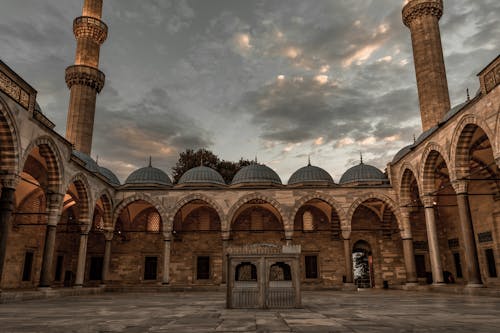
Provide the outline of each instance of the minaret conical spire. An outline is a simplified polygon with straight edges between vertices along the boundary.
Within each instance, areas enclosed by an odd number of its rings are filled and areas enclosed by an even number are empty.
[[[102,90],[105,80],[105,75],[98,69],[99,63],[100,46],[103,44],[107,37],[108,29],[105,23],[101,21],[103,0],[85,0],[83,5],[82,16],[76,18],[73,23],[73,30],[77,43],[75,61],[74,65],[67,68],[65,78],[67,85],[70,90],[70,98],[67,121],[66,133],[66,137],[70,142],[74,144],[75,149],[89,155],[91,151],[96,101],[96,95]]]

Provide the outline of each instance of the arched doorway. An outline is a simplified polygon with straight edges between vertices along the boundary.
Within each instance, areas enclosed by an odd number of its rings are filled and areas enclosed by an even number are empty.
[[[352,252],[353,271],[354,281],[355,285],[359,288],[370,288],[374,287],[374,279],[373,258],[371,248],[367,242],[363,240],[359,240],[354,244]]]

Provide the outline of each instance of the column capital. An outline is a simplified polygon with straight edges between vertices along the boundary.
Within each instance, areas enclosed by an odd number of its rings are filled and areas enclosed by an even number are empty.
[[[421,200],[424,205],[425,208],[434,208],[434,207],[436,204],[436,197],[433,195],[425,195],[421,197]]]
[[[228,231],[222,231],[222,235],[221,236],[223,241],[228,241],[230,238],[230,232]]]
[[[114,233],[112,230],[105,230],[103,233],[104,236],[106,241],[111,241],[113,239]]]
[[[2,176],[0,180],[0,185],[1,183],[2,188],[7,188],[15,190],[19,182],[19,176],[15,174],[7,174],[9,175]]]
[[[292,240],[293,236],[293,230],[285,230],[285,238],[288,242],[288,240]]]
[[[468,190],[469,181],[467,180],[455,180],[453,181],[452,182],[452,186],[456,193],[457,194],[467,194]]]
[[[170,232],[163,232],[163,235],[164,241],[171,241],[172,237],[172,233]]]
[[[345,240],[350,240],[351,232],[350,230],[342,230],[342,238]]]

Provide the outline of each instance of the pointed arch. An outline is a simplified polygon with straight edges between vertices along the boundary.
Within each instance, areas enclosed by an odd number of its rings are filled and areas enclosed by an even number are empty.
[[[79,200],[81,201],[79,206],[81,215],[79,216],[80,222],[84,222],[86,225],[91,224],[91,216],[90,212],[92,211],[90,204],[94,201],[92,199],[92,195],[90,192],[90,186],[88,182],[87,177],[82,173],[78,173],[73,176],[67,184],[65,184],[65,188],[66,192],[71,184],[74,184],[78,193]]]
[[[315,199],[321,200],[329,204],[334,210],[337,214],[340,220],[341,226],[347,226],[348,223],[345,212],[338,201],[337,201],[332,197],[326,194],[318,192],[314,192],[316,193],[311,193],[302,197],[297,201],[296,201],[289,218],[291,222],[295,220],[295,216],[298,212],[300,208],[308,202]]]
[[[112,216],[114,205],[113,201],[113,197],[108,189],[103,189],[96,194],[92,202],[91,211],[91,215],[89,216],[94,216],[95,209],[97,202],[101,199],[103,207],[103,215],[104,229],[111,230],[113,229],[113,223]],[[92,227],[92,223],[95,221],[91,221],[93,222],[89,225],[88,232]]]
[[[135,195],[128,197],[124,199],[118,204],[114,210],[113,218],[112,223],[113,230],[114,230],[116,222],[119,216],[123,210],[130,204],[136,201],[145,201],[151,205],[157,210],[160,215],[162,219],[163,227],[167,227],[166,222],[169,217],[167,211],[163,207],[162,203],[158,200],[144,193],[136,193]]]
[[[435,169],[437,166],[437,161],[439,157],[442,157],[449,171],[450,169],[450,163],[448,155],[445,150],[442,146],[434,142],[431,142],[427,144],[425,149],[422,155],[422,160],[423,162],[420,169],[420,176],[422,188],[422,194],[432,193],[435,189],[434,179],[435,179],[434,175]],[[451,180],[451,174],[450,177]]]
[[[228,223],[231,224],[235,218],[235,215],[242,206],[250,201],[255,200],[260,200],[264,201],[268,203],[276,209],[281,216],[280,216],[282,220],[284,229],[286,231],[293,231],[293,224],[290,224],[289,215],[284,207],[277,201],[261,193],[257,192],[253,192],[242,197],[234,204],[233,204],[228,213],[227,216]]]
[[[45,135],[39,137],[31,142],[23,154],[21,165],[21,169],[23,171],[26,161],[34,148],[39,147],[40,155],[45,159],[47,166],[47,180],[48,190],[57,193],[63,193],[62,184],[64,173],[62,156],[53,139]]]
[[[357,208],[366,201],[372,199],[376,199],[381,201],[385,203],[389,207],[396,218],[398,224],[398,228],[402,231],[402,227],[401,220],[402,222],[400,211],[398,206],[395,201],[386,195],[381,193],[369,193],[357,198],[351,205],[348,211],[347,216],[349,223],[349,230],[351,229],[352,223],[352,219]]]
[[[469,174],[470,148],[472,143],[472,139],[474,134],[478,128],[484,132],[492,146],[492,151],[494,147],[494,135],[487,124],[482,119],[475,115],[468,114],[463,116],[458,124],[455,128],[452,139],[451,144],[450,162],[452,163],[450,170],[450,179],[456,179],[465,177]]]
[[[411,199],[411,175],[415,179],[418,189],[419,195],[423,194],[421,192],[422,188],[418,178],[419,174],[416,167],[406,161],[400,168],[399,178],[400,176],[399,185],[399,193],[398,193],[400,204],[403,205],[407,204]]]
[[[20,163],[19,159],[20,153],[20,144],[19,131],[17,130],[16,123],[12,117],[12,112],[2,98],[0,98],[0,171],[5,174],[9,174],[18,175],[20,172]]]
[[[168,222],[165,230],[172,230],[175,216],[179,210],[187,204],[193,201],[198,200],[205,202],[209,206],[215,210],[219,216],[219,218],[221,221],[221,229],[226,231],[225,227],[228,227],[228,223],[224,212],[218,203],[209,197],[199,193],[193,193],[181,198],[173,207],[170,211]]]

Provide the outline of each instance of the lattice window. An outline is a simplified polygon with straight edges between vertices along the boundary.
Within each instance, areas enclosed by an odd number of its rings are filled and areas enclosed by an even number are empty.
[[[156,212],[150,212],[147,219],[147,231],[150,232],[160,232],[160,228],[161,220],[160,215]]]
[[[306,210],[303,215],[303,230],[306,231],[313,231],[314,229],[314,218],[312,213],[308,210]]]

